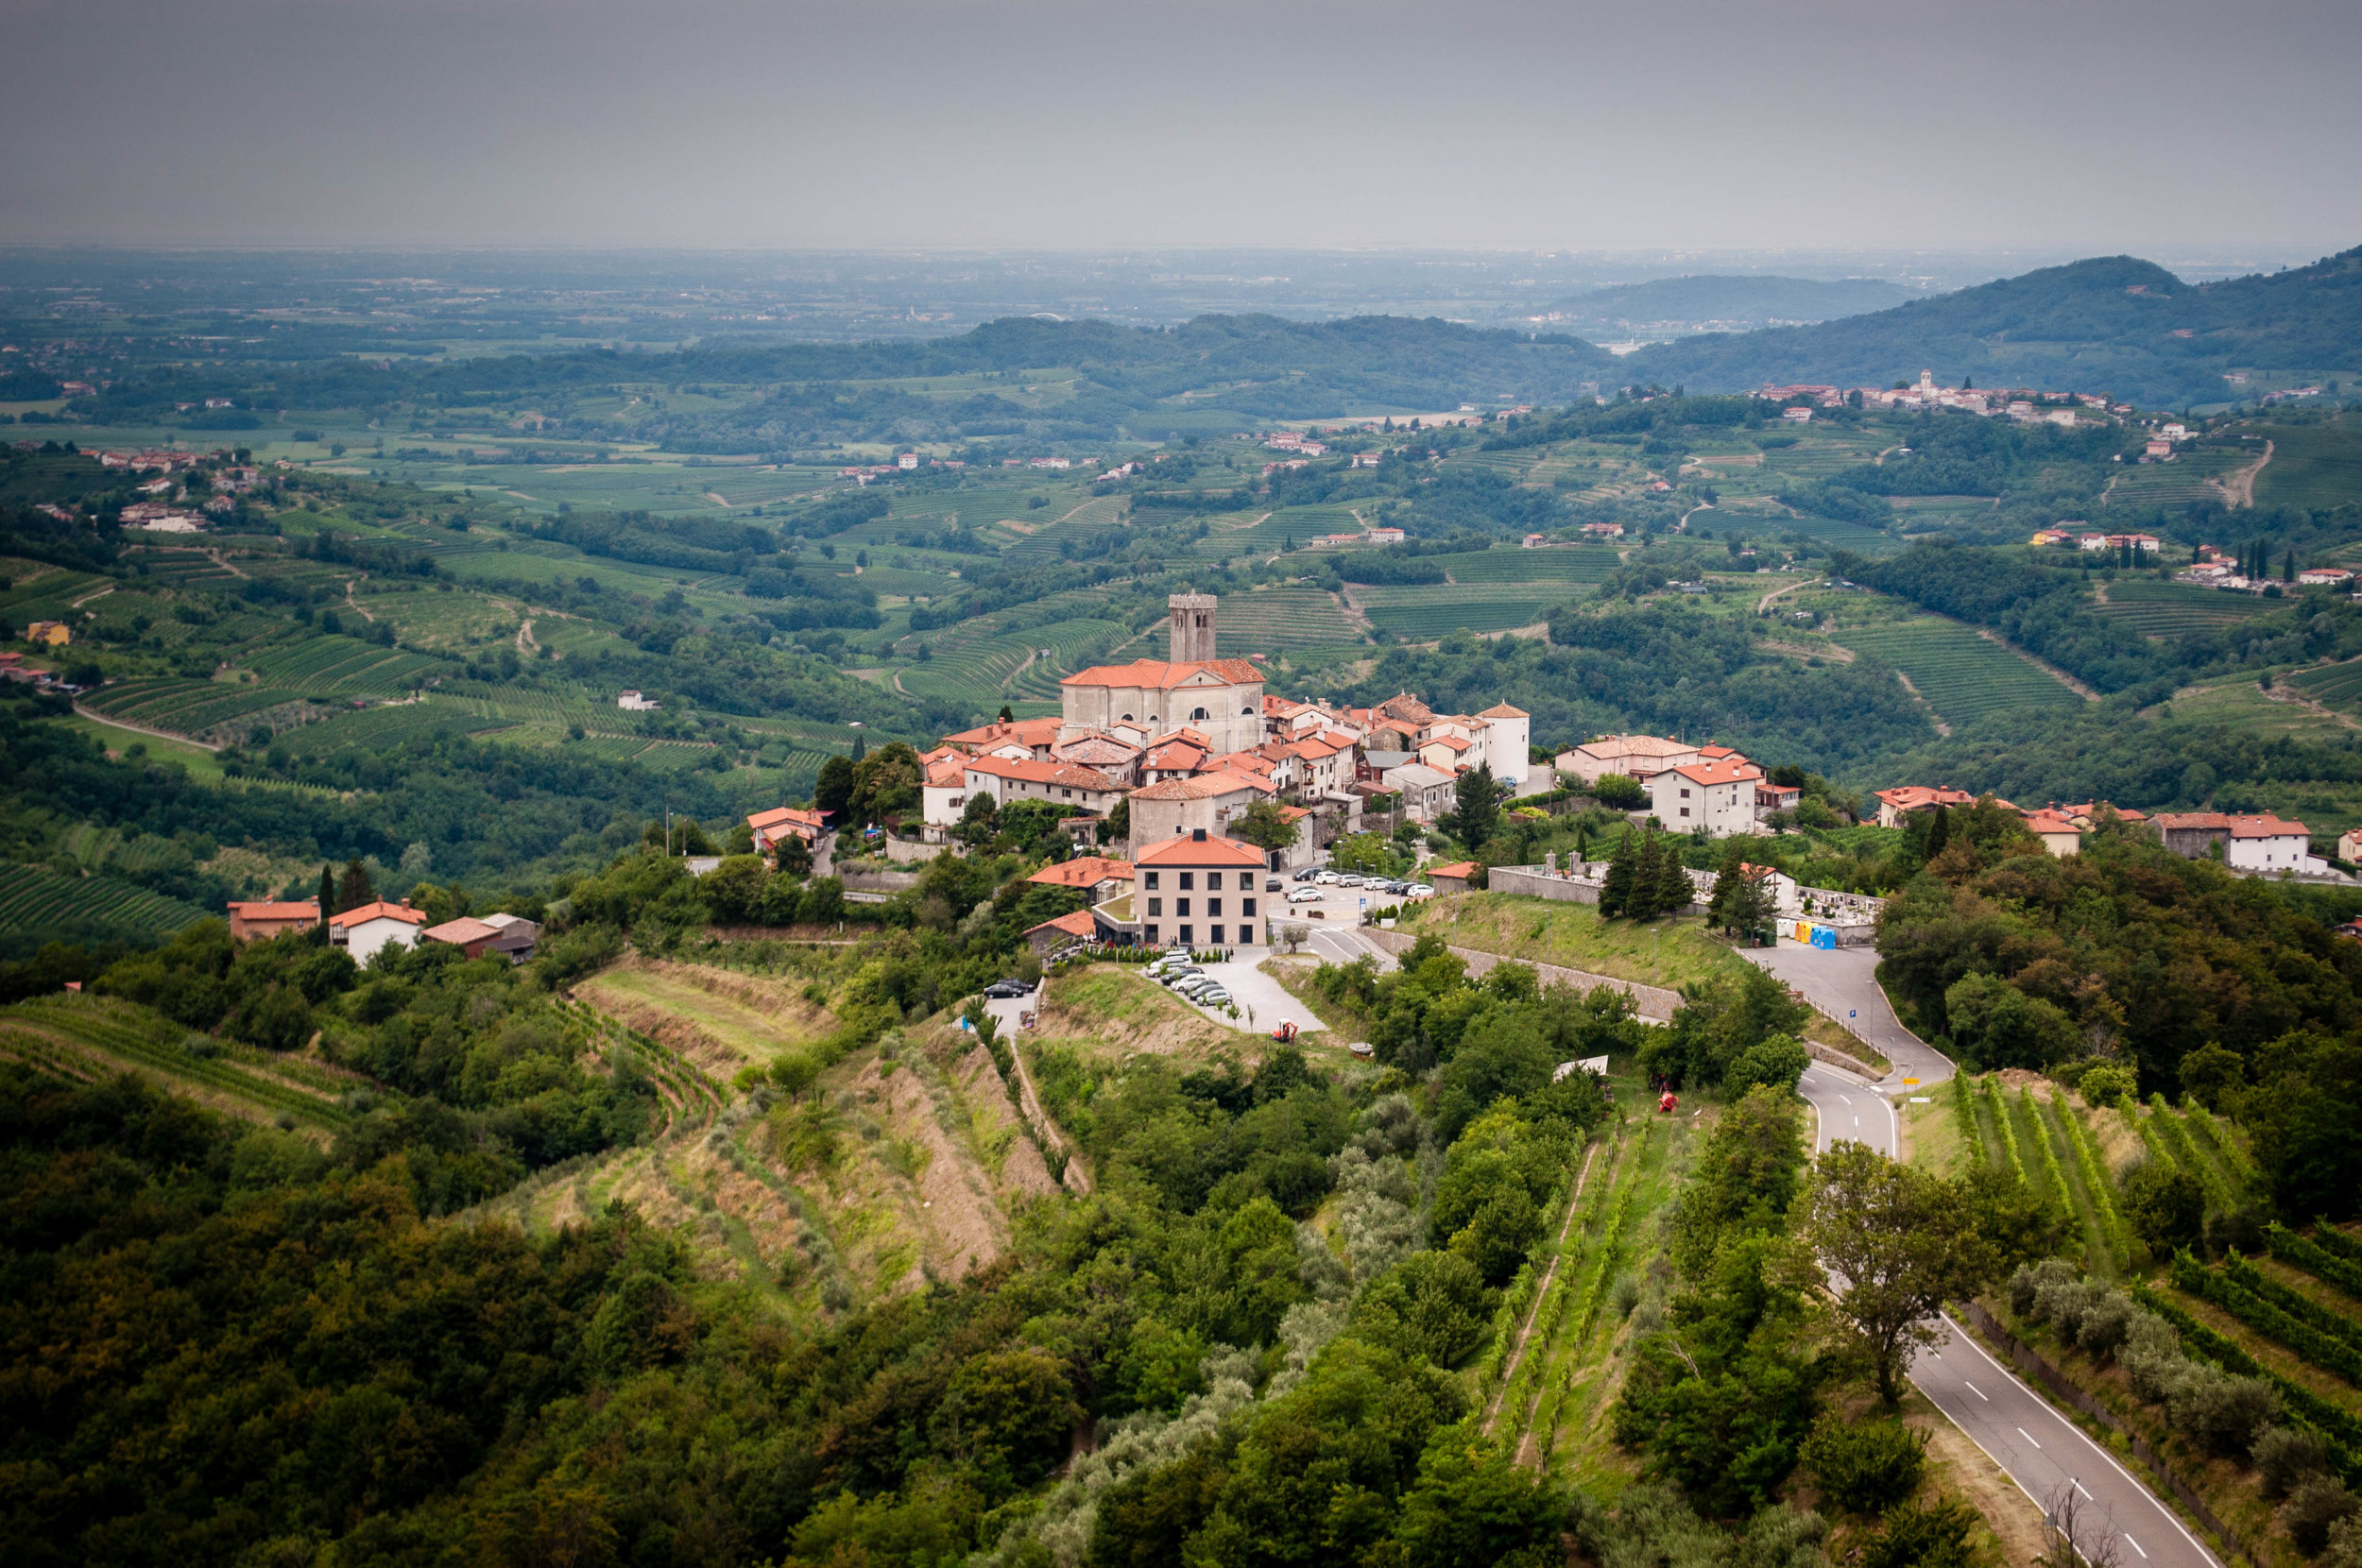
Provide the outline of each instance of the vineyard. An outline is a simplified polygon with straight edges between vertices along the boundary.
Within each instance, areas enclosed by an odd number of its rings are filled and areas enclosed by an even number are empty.
[[[438,661],[399,650],[382,648],[344,636],[320,636],[258,656],[250,662],[257,675],[266,683],[319,693],[362,693],[394,695],[410,691],[444,671]]]
[[[2330,706],[2349,707],[2362,702],[2362,658],[2304,672],[2292,677],[2290,682],[2306,695]]]
[[[67,876],[40,867],[12,862],[0,862],[0,935],[26,934],[71,941],[76,935],[132,937],[167,935],[207,916],[206,910],[107,876]]]
[[[1442,563],[1454,584],[1596,584],[1604,581],[1620,565],[1617,552],[1605,546],[1529,550],[1501,548],[1448,557]]]
[[[113,683],[82,701],[89,708],[112,718],[184,735],[202,736],[211,729],[279,706],[301,700],[301,693],[262,685],[234,685],[202,680],[162,678]]]
[[[2032,664],[1960,622],[1933,616],[1921,616],[1887,623],[1846,628],[1831,634],[1843,645],[1877,658],[1902,672],[1940,716],[1958,725],[2001,711],[2020,708],[2073,707],[2079,700],[2074,692]]]
[[[2127,623],[2147,636],[2164,639],[2211,631],[2280,607],[2276,602],[2253,595],[2147,578],[2124,578],[2106,585],[2107,601],[2091,605],[2093,612]]]
[[[1499,631],[1537,623],[1574,595],[1571,589],[1545,584],[1517,587],[1481,584],[1357,588],[1350,591],[1375,626],[1406,639],[1426,640],[1461,629],[1476,632]]]
[[[62,993],[0,1009],[0,1054],[71,1079],[92,1082],[128,1071],[187,1094],[213,1107],[257,1121],[277,1121],[324,1136],[345,1127],[352,1118],[341,1097],[361,1081],[304,1058],[281,1056],[192,1032],[147,1009],[111,998]]]
[[[942,697],[982,707],[996,707],[1011,695],[1055,701],[1060,678],[1094,662],[1131,634],[1116,622],[1073,619],[935,649],[932,659],[899,669],[901,688],[915,695]]]
[[[1362,639],[1331,596],[1315,588],[1298,585],[1224,595],[1219,609],[1219,632],[1225,651],[1264,653],[1357,643]]]

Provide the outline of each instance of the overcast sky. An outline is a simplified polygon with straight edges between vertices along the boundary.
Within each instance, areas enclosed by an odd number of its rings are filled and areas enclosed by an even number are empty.
[[[2362,5],[2336,3],[1877,3],[1473,0],[1127,4],[1115,0],[0,0],[0,242],[1098,247],[1106,246],[2023,247],[2089,252],[2274,246],[2306,257],[2362,243]]]

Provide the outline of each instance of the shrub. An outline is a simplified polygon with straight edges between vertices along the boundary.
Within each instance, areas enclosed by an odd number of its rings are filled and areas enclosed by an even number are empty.
[[[2134,1309],[2129,1298],[2117,1291],[2105,1292],[2086,1308],[2077,1330],[2077,1344],[2095,1356],[2107,1356],[2114,1353],[2125,1340],[2134,1315]]]
[[[2080,1089],[2087,1103],[2097,1106],[2104,1105],[2128,1109],[2137,1086],[2136,1077],[2131,1066],[2100,1065],[2085,1068],[2080,1080]]]
[[[1973,1560],[1969,1541],[1979,1515],[1966,1503],[1953,1498],[1925,1508],[1906,1503],[1888,1511],[1882,1531],[1863,1548],[1857,1560],[1861,1568],[1965,1568]]]
[[[2265,1497],[2277,1499],[2287,1495],[2306,1479],[2328,1472],[2326,1448],[2319,1435],[2286,1426],[2275,1426],[2262,1433],[2253,1443],[2252,1459],[2261,1479]]]
[[[2227,1457],[2245,1457],[2263,1429],[2277,1423],[2280,1413],[2279,1400],[2268,1384],[2258,1378],[2232,1376],[2200,1363],[2185,1363],[2185,1370],[2172,1380],[2166,1394],[2167,1415],[2174,1426],[2206,1449]]]
[[[2199,1240],[2206,1204],[2204,1188],[2197,1178],[2153,1158],[2133,1170],[2122,1184],[2122,1212],[2131,1230],[2161,1258]]]
[[[2350,1515],[2332,1524],[2326,1533],[2326,1545],[2319,1560],[2323,1568],[2362,1568],[2362,1515]]]
[[[1823,1423],[1804,1446],[1800,1458],[1817,1478],[1825,1502],[1850,1513],[1880,1513],[1907,1500],[1916,1491],[1926,1466],[1926,1438],[1893,1420],[1856,1424],[1832,1420]]]
[[[2294,1542],[2308,1556],[2319,1556],[2329,1543],[2332,1528],[2362,1512],[2362,1505],[2338,1480],[2320,1474],[2295,1486],[2279,1517]]]

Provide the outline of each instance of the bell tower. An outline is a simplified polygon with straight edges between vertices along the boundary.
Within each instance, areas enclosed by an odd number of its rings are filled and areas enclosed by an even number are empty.
[[[1216,595],[1187,593],[1169,596],[1170,633],[1170,662],[1178,663],[1211,661],[1216,658]]]

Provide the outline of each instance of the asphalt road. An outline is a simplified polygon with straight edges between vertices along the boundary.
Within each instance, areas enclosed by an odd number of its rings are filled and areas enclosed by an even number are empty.
[[[1940,1324],[1944,1339],[1916,1355],[1908,1373],[1913,1383],[2047,1514],[2071,1494],[2079,1507],[2078,1546],[2094,1560],[2111,1537],[2119,1568],[2221,1568],[2166,1505],[2055,1407],[2008,1371],[1946,1316]],[[1895,1065],[1881,1083],[1817,1061],[1807,1067],[1798,1090],[1817,1113],[1816,1149],[1851,1139],[1895,1158],[1899,1150],[1899,1118],[1891,1094],[1917,1094],[1952,1077],[1953,1064],[1903,1030],[1874,979],[1874,954],[1866,949],[1820,950],[1787,942],[1746,954],[1841,1020],[1851,1009],[1858,1031]]]

